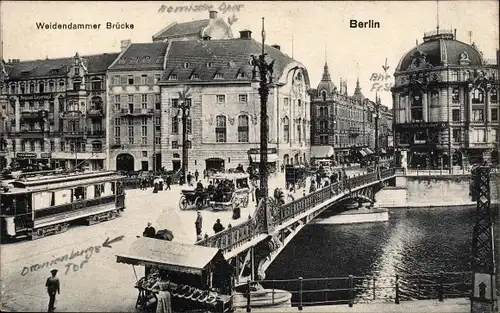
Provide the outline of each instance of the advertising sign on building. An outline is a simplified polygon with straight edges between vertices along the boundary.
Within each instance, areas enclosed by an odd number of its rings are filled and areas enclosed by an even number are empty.
[[[37,157],[37,154],[36,153],[32,153],[20,152],[21,153],[17,153],[16,155],[18,159],[32,159]]]
[[[19,96],[19,100],[22,101],[34,101],[53,100],[54,98],[53,94],[51,93],[47,94],[39,94],[21,95]]]
[[[40,156],[41,158],[45,158],[50,159],[51,157],[51,153],[41,153]]]

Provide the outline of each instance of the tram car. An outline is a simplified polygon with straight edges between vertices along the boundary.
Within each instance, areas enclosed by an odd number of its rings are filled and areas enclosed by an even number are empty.
[[[8,239],[28,237],[32,240],[66,231],[72,222],[82,221],[89,225],[113,219],[119,216],[125,208],[125,194],[122,181],[124,177],[115,172],[109,171],[95,171],[93,172],[58,173],[43,173],[39,175],[23,175],[12,181],[3,184],[0,189],[1,223],[1,233],[2,239]]]

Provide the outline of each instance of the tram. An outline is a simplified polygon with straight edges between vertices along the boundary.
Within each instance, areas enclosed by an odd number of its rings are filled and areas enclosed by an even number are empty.
[[[124,177],[112,171],[94,171],[88,172],[62,173],[58,172],[23,175],[2,185],[0,189],[0,203],[1,233],[2,239],[8,239],[28,237],[33,240],[66,231],[72,222],[82,221],[89,225],[113,219],[119,216],[125,208],[125,194],[122,181]]]

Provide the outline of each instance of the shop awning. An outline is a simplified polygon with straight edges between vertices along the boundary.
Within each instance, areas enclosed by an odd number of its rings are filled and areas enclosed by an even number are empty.
[[[374,153],[371,149],[367,148],[362,149],[368,154],[366,155],[370,154],[373,154]]]
[[[311,146],[311,157],[318,158],[329,158],[333,156],[334,154],[334,150],[332,146]]]
[[[220,258],[224,258],[219,249],[194,245],[183,244],[170,241],[144,237],[141,237],[133,243],[128,254],[116,255],[118,263],[124,263],[134,265],[145,265],[157,267],[172,271],[201,275],[207,266],[214,260]]]
[[[386,150],[384,148],[380,148],[380,153],[383,154],[387,154]]]
[[[268,154],[267,157],[267,162],[270,163],[276,162],[278,159],[278,155],[276,154]],[[251,157],[252,162],[257,163],[261,162],[260,161],[260,154],[250,154],[250,159]]]
[[[363,158],[364,157],[367,156],[367,153],[363,150],[359,150],[359,152]]]

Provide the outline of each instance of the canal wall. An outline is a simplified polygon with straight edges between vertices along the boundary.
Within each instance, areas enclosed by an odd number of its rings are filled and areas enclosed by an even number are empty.
[[[377,206],[384,207],[421,207],[444,206],[454,206],[475,205],[469,194],[469,190],[470,176],[464,175],[458,176],[417,176],[396,177],[396,183],[394,187],[387,187],[377,193],[375,197]],[[493,204],[499,203],[500,193],[500,183],[499,174],[492,176],[490,181],[491,185],[491,200]]]

